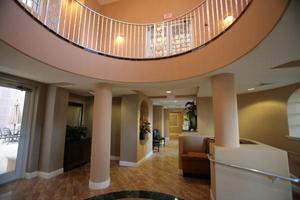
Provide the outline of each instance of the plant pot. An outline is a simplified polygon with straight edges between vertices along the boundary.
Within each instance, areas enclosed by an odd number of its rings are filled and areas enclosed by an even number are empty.
[[[142,132],[140,132],[140,140],[145,140],[145,138],[146,134]]]

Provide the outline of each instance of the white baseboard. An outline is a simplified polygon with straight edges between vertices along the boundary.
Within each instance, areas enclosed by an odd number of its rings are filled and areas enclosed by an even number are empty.
[[[45,179],[49,179],[59,175],[63,173],[64,169],[63,171],[63,168],[50,172],[34,171],[36,172],[25,173],[25,178],[27,179],[31,179],[37,177],[43,178]]]
[[[215,198],[211,189],[210,190],[210,198],[211,200],[215,200]]]
[[[142,163],[153,155],[153,151],[151,150],[146,156],[137,162],[135,162],[121,161],[120,159],[119,164],[120,166],[133,167],[137,167],[141,165]]]
[[[119,164],[120,166],[131,167],[138,167],[139,166],[137,162],[134,162],[122,161],[120,159]]]
[[[89,188],[93,190],[97,190],[107,188],[110,184],[110,179],[107,180],[102,182],[94,182],[90,180],[89,181]]]
[[[43,172],[39,171],[38,174],[38,176],[42,178],[49,179],[54,177],[63,173],[63,168],[50,172]]]
[[[115,156],[111,155],[110,158],[110,160],[120,160],[120,156]]]
[[[38,176],[38,171],[33,171],[35,172],[27,172],[25,173],[25,177],[26,179],[30,179],[34,178]]]

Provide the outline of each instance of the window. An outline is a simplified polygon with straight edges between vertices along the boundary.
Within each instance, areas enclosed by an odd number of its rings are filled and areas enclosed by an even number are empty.
[[[39,13],[40,4],[40,0],[18,0],[22,3],[25,4],[27,8],[28,8],[36,13]]]
[[[192,19],[179,19],[170,23],[155,24],[155,25],[148,27],[147,31],[147,35],[146,56],[149,57],[159,57],[177,54],[178,53],[184,52],[192,48]]]
[[[171,55],[189,50],[192,46],[192,36],[191,23],[191,19],[183,19],[185,20],[180,20],[175,23],[171,28],[170,48],[170,53]]]
[[[289,133],[289,137],[294,138],[299,138],[300,140],[300,89],[297,89],[290,97],[288,101],[287,108],[288,119]]]
[[[72,126],[82,126],[83,112],[83,104],[80,103],[70,102],[69,103],[67,111],[67,125]]]

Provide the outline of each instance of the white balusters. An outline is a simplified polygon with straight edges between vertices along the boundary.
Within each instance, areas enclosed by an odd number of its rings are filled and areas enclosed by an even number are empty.
[[[139,59],[149,58],[164,57],[181,53],[205,44],[223,32],[232,22],[236,20],[245,8],[247,7],[251,0],[206,0],[190,11],[185,14],[171,20],[152,24],[146,24],[130,23],[117,20],[104,16],[89,8],[77,0],[62,0],[59,6],[58,22],[57,27],[53,28],[53,20],[49,14],[52,0],[40,0],[41,4],[35,5],[35,0],[29,5],[28,0],[19,0],[20,3],[34,16],[63,37],[81,46],[103,54],[107,54],[111,56]],[[228,16],[233,21],[228,24],[225,23]]]

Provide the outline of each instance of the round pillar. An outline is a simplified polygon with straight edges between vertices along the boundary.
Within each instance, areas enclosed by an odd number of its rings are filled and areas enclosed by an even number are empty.
[[[237,103],[237,99],[235,87],[234,74],[226,73],[227,74],[222,74],[211,77],[212,82],[213,96],[213,110],[214,116],[215,138],[215,143],[217,146],[232,147],[239,147],[239,137],[238,118]]]
[[[92,189],[102,189],[108,187],[110,184],[110,155],[111,133],[111,127],[112,105],[112,91],[111,86],[102,84],[96,86],[94,99],[93,118],[92,138],[91,157],[90,174],[89,187]]]

